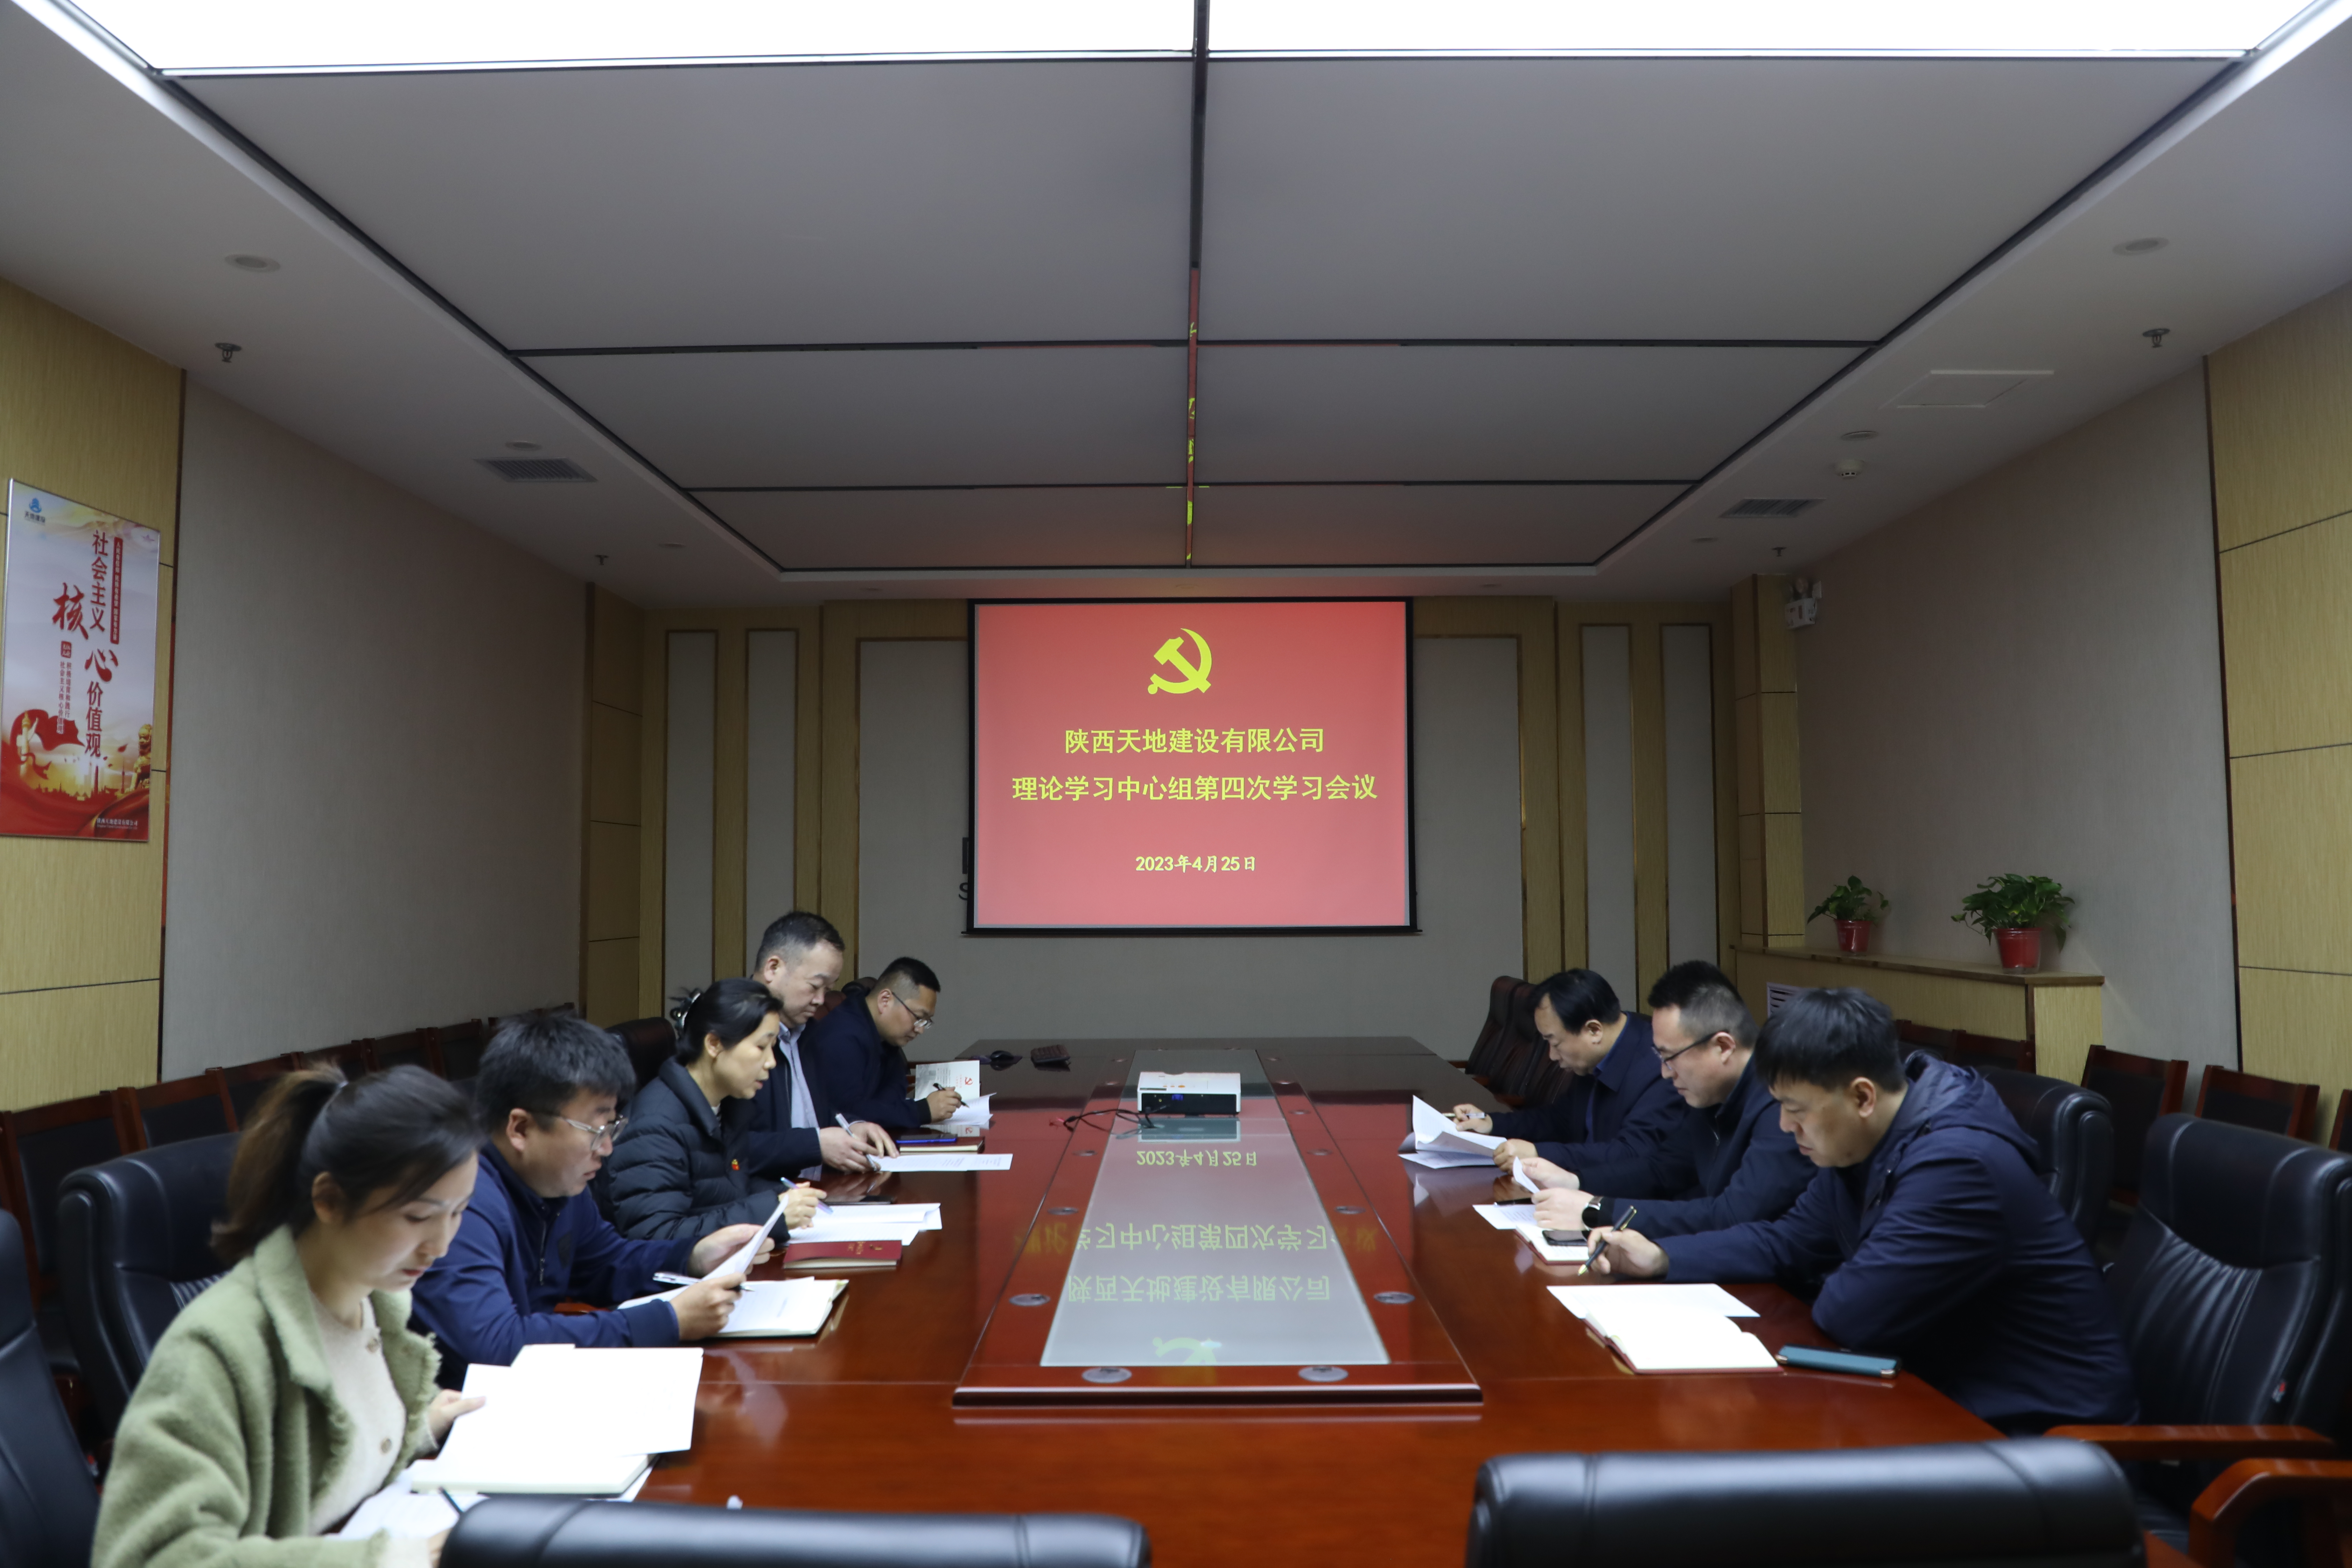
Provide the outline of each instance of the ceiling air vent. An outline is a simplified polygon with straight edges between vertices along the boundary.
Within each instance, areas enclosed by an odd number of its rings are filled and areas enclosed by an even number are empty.
[[[593,476],[570,459],[550,458],[506,458],[478,459],[483,465],[510,483],[576,483],[593,482]]]
[[[1817,499],[1748,499],[1739,501],[1721,515],[1726,518],[1738,519],[1779,518],[1795,517],[1819,503]]]

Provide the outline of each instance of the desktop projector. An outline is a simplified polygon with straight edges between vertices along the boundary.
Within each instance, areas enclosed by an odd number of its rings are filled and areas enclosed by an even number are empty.
[[[1138,1074],[1139,1107],[1143,1113],[1180,1116],[1238,1116],[1242,1076],[1237,1072],[1169,1072],[1143,1071]]]

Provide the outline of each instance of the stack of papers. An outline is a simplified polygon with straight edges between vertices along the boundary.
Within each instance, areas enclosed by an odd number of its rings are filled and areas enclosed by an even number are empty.
[[[880,1171],[908,1173],[1006,1171],[1011,1168],[1013,1155],[1009,1153],[949,1152],[903,1152],[898,1156],[880,1159],[876,1163]]]
[[[823,1210],[807,1226],[789,1234],[792,1243],[891,1241],[910,1245],[920,1232],[943,1228],[940,1204],[902,1204],[882,1205],[851,1204]]]
[[[1415,1097],[1412,1101],[1412,1134],[1402,1156],[1410,1162],[1434,1168],[1470,1165],[1492,1165],[1494,1150],[1505,1141],[1501,1138],[1467,1131],[1457,1127],[1451,1117]]]
[[[464,1392],[486,1397],[485,1406],[458,1419],[437,1458],[411,1466],[408,1481],[415,1491],[531,1492],[612,1497],[628,1489],[646,1470],[651,1454],[690,1449],[703,1353],[699,1348],[583,1349],[564,1343],[525,1346],[510,1368],[475,1363],[468,1371]]]
[[[810,1337],[820,1331],[847,1281],[840,1279],[798,1278],[778,1280],[748,1281],[725,1326],[713,1338]],[[634,1306],[655,1300],[669,1300],[680,1289],[632,1300],[622,1305]]]
[[[1617,1352],[1636,1373],[1777,1369],[1777,1363],[1762,1342],[1733,1323],[1733,1318],[1756,1316],[1755,1311],[1714,1284],[1550,1287],[1551,1293]]]

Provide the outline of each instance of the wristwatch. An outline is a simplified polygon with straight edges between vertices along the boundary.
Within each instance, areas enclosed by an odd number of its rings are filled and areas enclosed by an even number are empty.
[[[1595,1196],[1586,1206],[1582,1215],[1583,1228],[1589,1233],[1609,1223],[1608,1217],[1611,1205],[1607,1198]]]

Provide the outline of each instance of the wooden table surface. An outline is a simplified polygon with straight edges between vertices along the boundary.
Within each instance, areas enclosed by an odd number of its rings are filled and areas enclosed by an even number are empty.
[[[855,1274],[825,1331],[814,1340],[719,1342],[707,1347],[695,1449],[661,1460],[642,1494],[646,1500],[879,1510],[1113,1513],[1147,1526],[1157,1563],[1177,1568],[1231,1563],[1240,1541],[1251,1555],[1309,1551],[1388,1564],[1458,1564],[1478,1465],[1492,1455],[1540,1450],[1805,1448],[1983,1439],[1998,1434],[1907,1373],[1887,1382],[1820,1373],[1633,1374],[1543,1289],[1574,1279],[1470,1211],[1497,1194],[1485,1173],[1426,1171],[1398,1159],[1410,1097],[1492,1104],[1472,1081],[1411,1040],[1066,1042],[1074,1066],[1052,1074],[1029,1065],[1026,1042],[982,1041],[969,1055],[1018,1048],[1019,1065],[983,1072],[994,1115],[987,1149],[1015,1156],[1009,1172],[828,1179],[838,1195],[877,1185],[902,1201],[942,1203],[945,1229],[922,1236],[897,1269]],[[1132,1051],[1160,1045],[1258,1048],[1272,1079],[1302,1086],[1484,1394],[1476,1405],[1173,1409],[956,1408],[950,1400],[1031,1231],[1069,1136],[1054,1121],[1083,1107],[1098,1083],[1124,1079]],[[1745,1323],[1769,1345],[1823,1342],[1802,1303],[1774,1286],[1732,1287],[1761,1317]]]

